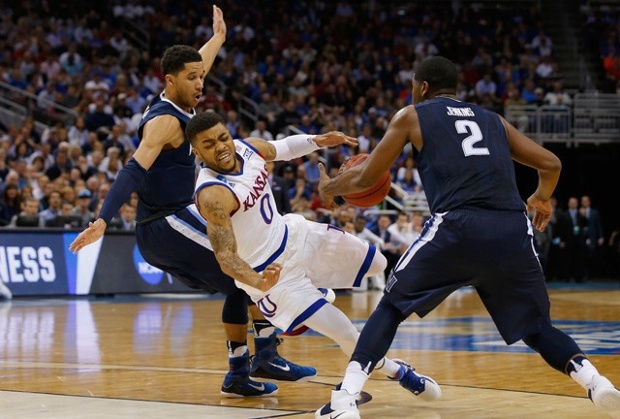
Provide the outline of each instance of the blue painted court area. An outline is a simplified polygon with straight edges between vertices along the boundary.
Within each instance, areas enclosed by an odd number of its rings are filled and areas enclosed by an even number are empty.
[[[412,321],[403,322],[391,347],[395,349],[442,350],[484,352],[514,352],[518,353],[533,352],[522,341],[509,346],[503,341],[490,318],[480,317],[461,317],[448,319]],[[586,353],[599,355],[612,354],[620,354],[620,322],[556,320],[554,325],[572,336]],[[362,327],[363,322],[357,324]]]

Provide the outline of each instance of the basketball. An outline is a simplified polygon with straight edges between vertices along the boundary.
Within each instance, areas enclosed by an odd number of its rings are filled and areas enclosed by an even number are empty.
[[[341,196],[345,201],[357,207],[364,208],[375,206],[384,200],[391,188],[391,176],[389,171],[386,171],[380,178],[374,186],[365,191]],[[368,154],[357,154],[346,160],[339,169],[339,173],[340,173],[358,165],[367,159]]]

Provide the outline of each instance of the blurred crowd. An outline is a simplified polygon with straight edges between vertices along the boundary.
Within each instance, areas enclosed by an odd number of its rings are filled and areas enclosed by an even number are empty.
[[[227,40],[213,67],[198,111],[212,110],[223,115],[234,138],[254,136],[272,140],[292,132],[319,133],[337,129],[359,139],[359,147],[339,147],[322,156],[317,154],[271,167],[285,205],[311,219],[334,221],[341,217],[322,208],[315,192],[320,157],[333,172],[351,155],[370,152],[380,140],[394,112],[411,101],[411,80],[417,64],[427,56],[441,54],[458,63],[460,74],[458,97],[501,113],[508,104],[570,104],[571,98],[563,91],[561,71],[554,59],[554,45],[541,23],[537,3],[441,3],[377,2],[273,1],[267,7],[260,0],[221,1],[228,30]],[[0,127],[0,224],[11,226],[83,227],[98,214],[99,206],[115,178],[137,146],[136,128],[148,101],[165,86],[159,60],[165,48],[177,43],[200,47],[211,37],[211,3],[186,0],[149,2],[142,0],[66,5],[27,0],[19,3],[0,3],[0,80],[7,97],[30,111],[31,116],[21,123]],[[411,149],[406,149],[391,171],[396,187],[390,195],[401,203],[424,202],[424,194]],[[118,228],[131,229],[135,218],[135,197],[122,208],[113,224]],[[351,213],[352,227],[342,220],[337,225],[355,229],[357,216],[362,216],[372,229],[385,222],[377,215],[364,217],[361,210],[345,206],[339,213]],[[425,213],[418,205],[406,214],[410,223]],[[48,127],[39,133],[34,120],[44,122]],[[396,224],[400,216],[391,211],[390,224]],[[138,46],[140,32],[148,47]]]

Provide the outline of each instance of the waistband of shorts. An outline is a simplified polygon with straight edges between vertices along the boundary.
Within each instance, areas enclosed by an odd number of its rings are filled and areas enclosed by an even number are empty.
[[[177,209],[171,209],[163,211],[162,211],[155,213],[140,220],[136,220],[136,225],[142,226],[154,221],[164,218],[177,212],[179,210]]]

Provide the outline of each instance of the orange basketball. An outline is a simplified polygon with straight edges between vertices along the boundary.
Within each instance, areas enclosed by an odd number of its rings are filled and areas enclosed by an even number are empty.
[[[374,186],[365,191],[346,195],[342,198],[348,203],[361,208],[366,208],[374,206],[383,201],[388,194],[391,188],[391,176],[389,171],[386,171],[380,178]],[[352,167],[356,166],[363,162],[368,156],[368,154],[357,154],[346,160],[339,169],[339,173],[345,171]]]

